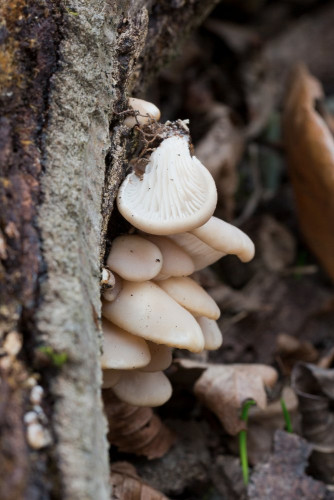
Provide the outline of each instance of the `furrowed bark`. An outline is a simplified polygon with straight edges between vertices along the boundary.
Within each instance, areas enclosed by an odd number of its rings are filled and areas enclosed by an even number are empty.
[[[89,1],[11,0],[0,6],[1,27],[0,32],[0,337],[3,344],[0,354],[0,498],[4,500],[61,498],[65,500],[110,499],[106,429],[100,393],[100,269],[104,253],[106,232],[116,192],[125,170],[128,132],[120,122],[128,93],[135,89],[138,94],[147,80],[178,50],[183,34],[199,24],[217,0],[186,2],[93,0]],[[54,440],[50,446],[34,451],[27,444],[23,416],[33,407],[29,400],[31,375],[38,377],[45,391],[42,406],[47,419],[44,423]],[[8,344],[10,333],[23,340],[20,353]],[[57,354],[63,356],[60,364]]]

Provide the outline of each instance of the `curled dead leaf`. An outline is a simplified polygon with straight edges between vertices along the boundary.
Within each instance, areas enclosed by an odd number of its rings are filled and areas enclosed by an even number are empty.
[[[265,408],[267,403],[265,387],[270,387],[274,385],[277,379],[277,374],[276,370],[269,366],[258,364],[239,364],[223,365],[198,363],[190,360],[180,359],[176,362],[185,369],[193,369],[197,367],[205,367],[206,369],[196,382],[194,386],[194,391],[197,397],[216,414],[227,432],[233,436],[245,428],[245,424],[240,418],[240,411],[243,404],[246,400],[253,399],[260,408]]]
[[[112,495],[111,500],[168,500],[168,498],[164,495],[147,484],[137,475],[136,470],[133,465],[127,462],[117,462],[112,464],[110,470],[110,482],[112,486]]]
[[[288,91],[285,104],[283,119],[283,131],[289,169],[297,205],[298,216],[301,230],[307,243],[331,278],[334,280],[334,234],[333,230],[334,210],[334,140],[329,128],[317,109],[319,109],[318,103],[324,97],[321,85],[316,79],[312,77],[302,64],[295,68]]]
[[[117,446],[119,451],[143,455],[149,459],[153,459],[161,457],[170,449],[175,440],[175,436],[161,421],[151,408],[131,406],[120,401],[110,389],[106,389],[102,391],[106,416],[108,421],[109,427],[108,439],[111,444]]]
[[[313,362],[317,361],[319,354],[311,342],[299,339],[285,333],[280,333],[277,337],[276,341],[277,343],[277,353],[279,357],[282,368],[286,374],[290,374],[296,362],[300,361],[309,362]]]
[[[300,363],[294,367],[292,374],[292,385],[298,397],[300,410],[302,418],[302,435],[312,443],[313,449],[310,459],[310,464],[312,472],[319,478],[328,483],[334,484],[334,413],[332,407],[334,399],[334,369],[325,369],[312,364]]]

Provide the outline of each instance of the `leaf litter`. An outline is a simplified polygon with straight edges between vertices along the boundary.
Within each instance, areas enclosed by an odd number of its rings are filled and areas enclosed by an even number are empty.
[[[173,384],[174,397],[155,414],[174,437],[155,457],[138,457],[131,453],[133,422],[128,428],[127,448],[122,451],[111,448],[112,460],[128,460],[145,482],[171,499],[193,500],[200,499],[326,499],[333,498],[332,395],[334,301],[333,297],[334,227],[333,115],[328,105],[334,93],[334,74],[332,62],[334,7],[333,1],[231,2],[223,0],[198,32],[186,42],[179,57],[153,83],[146,96],[162,108],[163,119],[189,118],[196,153],[215,176],[219,193],[217,214],[240,225],[256,242],[256,258],[249,264],[241,264],[233,257],[226,257],[209,269],[196,273],[196,278],[212,295],[222,310],[219,323],[224,339],[223,347],[204,356],[181,353],[167,373]],[[243,425],[239,413],[243,402],[253,398],[258,404],[248,412],[248,453],[251,469],[249,490],[243,485],[236,436]],[[292,421],[293,434],[287,434],[280,402],[281,397],[285,402]],[[139,430],[149,426],[154,414],[142,414],[137,421]]]

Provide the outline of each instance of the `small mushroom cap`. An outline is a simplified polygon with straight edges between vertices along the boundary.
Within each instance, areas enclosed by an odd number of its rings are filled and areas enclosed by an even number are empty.
[[[129,127],[133,127],[138,123],[142,125],[152,122],[152,119],[159,121],[161,114],[159,108],[152,103],[141,99],[135,98],[129,98],[128,104],[133,110],[138,112],[137,117],[129,116],[124,120],[124,124]]]
[[[221,332],[216,321],[213,320],[206,317],[198,317],[197,320],[202,330],[203,335],[205,340],[205,350],[216,350],[222,345],[223,341],[223,337]]]
[[[122,281],[120,277],[115,274],[113,274],[114,282],[114,284],[108,288],[106,288],[103,292],[103,298],[108,301],[112,301],[116,299],[122,288]]]
[[[146,372],[151,372],[162,371],[166,369],[171,365],[172,361],[172,348],[162,344],[159,345],[149,341],[147,341],[151,356],[151,360],[149,364],[139,370]]]
[[[155,244],[137,235],[123,235],[114,239],[107,261],[107,264],[109,268],[123,278],[132,281],[146,281],[151,279],[157,275],[161,269],[163,260],[161,252]]]
[[[109,369],[104,369],[102,373],[103,377],[102,388],[104,389],[113,387],[120,379],[122,372],[121,370]]]
[[[203,350],[204,344],[204,339],[200,327],[192,315],[182,307],[158,286],[151,282],[136,283],[124,281],[122,291],[114,302],[104,302],[102,308],[102,315],[120,327],[134,334],[159,344],[162,343],[169,346],[187,349],[193,352],[199,352]]]
[[[135,336],[120,328],[106,320],[103,319],[102,326],[104,337],[104,351],[101,360],[102,369],[133,369],[145,366],[150,362],[151,358],[149,348],[144,340]]]
[[[138,229],[151,234],[164,235],[173,234],[187,231],[202,225],[210,218],[215,209],[217,201],[217,193],[214,181],[208,170],[194,157],[190,156],[188,138],[179,136],[172,136],[162,141],[160,145],[152,154],[149,162],[146,167],[145,172],[141,178],[134,173],[128,175],[119,189],[117,200],[118,208],[123,217]]]
[[[206,224],[191,231],[193,235],[194,235],[216,250],[228,254],[233,254],[238,256],[242,262],[249,262],[254,256],[255,250],[254,245],[250,238],[242,231],[236,227],[222,220],[215,217],[212,217]]]
[[[220,315],[220,310],[218,306],[212,298],[200,285],[190,278],[186,277],[182,278],[170,278],[159,282],[159,286],[183,307],[189,311],[195,316],[205,316],[212,319],[218,319]]]
[[[184,251],[188,253],[194,263],[195,267],[195,271],[202,269],[212,264],[220,259],[226,255],[226,253],[215,250],[211,247],[195,236],[191,233],[181,233],[177,234],[168,236],[181,247],[182,247]]]
[[[101,286],[113,288],[114,287],[116,282],[114,274],[108,269],[107,268],[103,268],[102,271],[102,275],[100,285],[101,283]]]
[[[125,372],[118,383],[113,387],[113,391],[120,400],[134,406],[145,406],[150,407],[159,406],[163,404],[171,397],[172,391],[171,385],[167,377],[161,372],[148,373],[136,371],[131,371]]]
[[[170,239],[166,237],[160,236],[146,235],[145,237],[159,248],[162,254],[163,263],[159,274],[153,280],[160,280],[168,278],[172,276],[176,277],[181,276],[187,276],[193,273],[195,269],[194,263],[189,255]]]

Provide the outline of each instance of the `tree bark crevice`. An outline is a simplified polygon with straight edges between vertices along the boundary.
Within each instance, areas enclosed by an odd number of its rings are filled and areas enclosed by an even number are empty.
[[[127,169],[127,156],[133,137],[122,123],[121,112],[125,110],[129,93],[140,94],[148,81],[179,48],[181,39],[203,19],[218,0],[195,0],[191,2],[152,0],[90,0],[58,0],[11,0],[0,8],[0,16],[6,20],[0,31],[0,71],[0,122],[0,341],[11,332],[19,332],[23,339],[23,347],[18,357],[6,355],[0,359],[0,463],[0,499],[4,500],[61,498],[65,500],[106,500],[110,498],[107,434],[100,393],[101,375],[99,360],[101,341],[100,269],[104,256],[110,217],[118,187]],[[47,425],[54,438],[52,446],[33,452],[27,445],[23,415],[33,407],[29,401],[30,389],[26,382],[31,373],[38,377],[45,390],[42,406],[49,420]],[[52,352],[67,354],[61,367],[39,365],[41,344]]]

